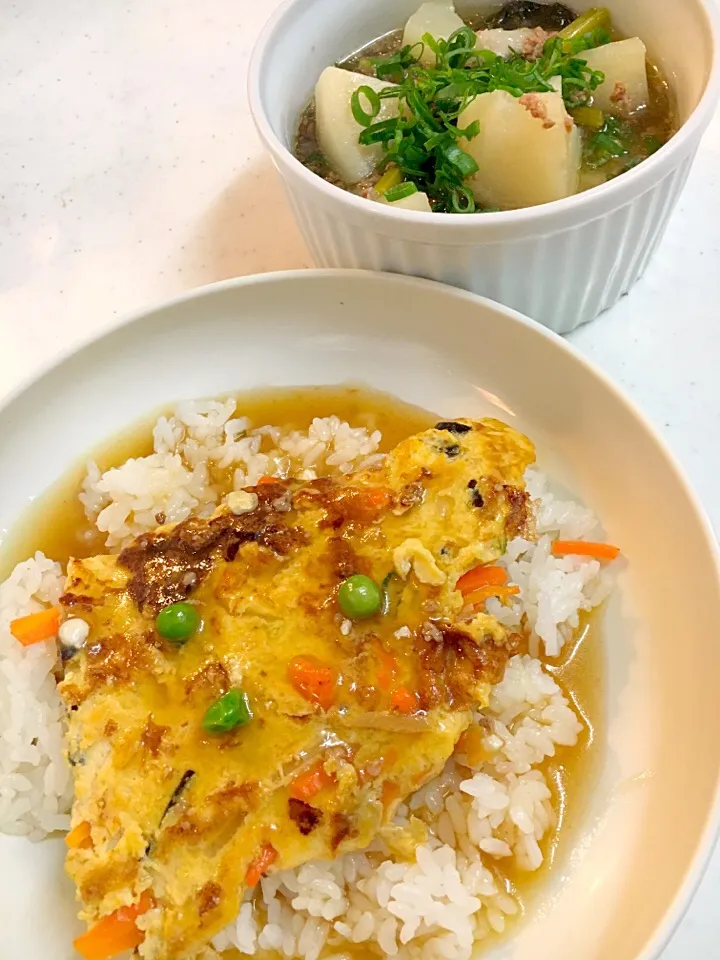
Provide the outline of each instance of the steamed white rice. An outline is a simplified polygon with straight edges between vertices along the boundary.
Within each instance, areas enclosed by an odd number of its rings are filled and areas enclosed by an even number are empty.
[[[231,399],[225,401],[186,402],[178,404],[172,416],[158,420],[153,431],[153,455],[129,459],[121,466],[102,473],[94,462],[90,462],[80,498],[89,518],[106,537],[107,548],[117,548],[130,539],[163,523],[180,522],[193,513],[202,515],[212,512],[224,493],[256,484],[262,476],[297,477],[311,481],[319,474],[335,471],[343,475],[375,461],[381,437],[379,431],[369,432],[363,427],[352,427],[335,416],[314,419],[307,431],[284,431],[270,424],[255,429],[246,417],[234,417],[237,403]],[[216,483],[217,471],[232,471],[232,488]]]
[[[474,942],[503,927],[521,908],[502,883],[495,867],[512,861],[521,870],[536,871],[543,862],[542,841],[556,824],[553,796],[542,769],[543,761],[577,742],[583,726],[564,693],[535,656],[525,655],[511,659],[504,680],[495,687],[483,721],[485,762],[473,768],[462,755],[451,760],[440,778],[413,795],[397,812],[395,834],[376,840],[368,850],[269,876],[244,900],[237,919],[213,941],[217,951],[233,946],[249,957],[262,950],[276,950],[287,956],[316,960],[323,950],[337,957],[351,944],[363,944],[381,955],[411,960],[468,960]],[[381,435],[331,417],[314,420],[307,432],[285,431],[272,425],[253,427],[230,400],[180,403],[170,418],[160,417],[153,430],[154,452],[103,473],[91,462],[80,496],[90,523],[104,536],[109,549],[118,550],[131,537],[162,524],[210,512],[230,490],[253,484],[263,475],[312,477],[327,473],[346,474],[377,461]],[[68,829],[72,789],[70,772],[63,755],[63,711],[54,680],[54,648],[46,643],[23,649],[9,633],[10,620],[56,602],[64,584],[61,567],[39,553],[17,566],[0,590],[0,830],[38,840],[52,832]],[[557,656],[579,622],[580,613],[601,603],[610,589],[611,575],[591,558],[551,556],[552,539],[598,538],[598,524],[589,509],[555,494],[542,474],[531,469],[526,480],[535,502],[539,539],[535,544],[518,538],[509,543],[503,561],[521,593],[507,605],[491,599],[487,608],[504,623],[529,635],[531,653]],[[398,837],[416,836],[415,850],[397,849]]]

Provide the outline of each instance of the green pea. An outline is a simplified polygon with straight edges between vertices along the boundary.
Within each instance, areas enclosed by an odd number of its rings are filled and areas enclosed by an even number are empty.
[[[200,622],[200,617],[196,607],[187,603],[181,602],[172,604],[160,611],[156,619],[156,627],[159,634],[174,644],[181,645],[188,641],[197,630]]]
[[[228,732],[239,726],[244,726],[254,718],[247,695],[241,690],[233,689],[220,698],[207,709],[203,721],[203,727],[208,733],[219,734]]]
[[[341,609],[345,616],[353,620],[362,620],[373,616],[381,610],[383,602],[383,593],[379,585],[369,577],[359,574],[350,577],[341,584],[338,594],[338,601]]]

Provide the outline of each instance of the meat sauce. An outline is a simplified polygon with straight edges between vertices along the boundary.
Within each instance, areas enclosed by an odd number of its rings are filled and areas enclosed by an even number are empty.
[[[527,909],[542,890],[543,880],[556,863],[566,862],[575,842],[587,800],[596,780],[603,742],[604,658],[600,617],[584,617],[573,641],[558,660],[545,660],[548,669],[562,687],[583,719],[584,729],[577,746],[571,750],[560,748],[556,757],[544,763],[544,771],[554,792],[558,823],[543,843],[544,863],[538,872],[529,875],[498,862],[494,868],[501,882]],[[359,387],[305,387],[237,394],[238,410],[256,425],[270,423],[288,429],[306,429],[314,417],[335,415],[348,422],[382,432],[382,451],[392,449],[399,441],[438,422],[437,415],[403,403],[387,395]],[[82,462],[35,502],[15,536],[4,545],[0,562],[0,577],[4,578],[15,563],[37,550],[65,564],[70,557],[85,557],[106,551],[102,537],[91,529],[78,498],[86,469]],[[152,453],[151,428],[158,413],[139,422],[91,454],[102,471],[120,464],[128,458]],[[232,470],[213,479],[230,490]],[[358,957],[370,955],[366,947],[352,948],[352,955]],[[233,950],[226,957],[240,957]]]

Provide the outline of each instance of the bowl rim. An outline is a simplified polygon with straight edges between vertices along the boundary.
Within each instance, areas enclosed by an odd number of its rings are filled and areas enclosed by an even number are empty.
[[[385,272],[353,269],[300,269],[236,277],[197,287],[166,300],[151,304],[114,319],[109,325],[73,342],[24,378],[0,399],[0,417],[6,416],[17,399],[73,357],[123,329],[139,324],[154,314],[229,291],[255,286],[273,285],[296,281],[322,284],[325,280],[362,279],[366,282],[382,283],[428,290],[441,288],[444,296],[488,309],[499,318],[548,341],[582,368],[585,375],[599,383],[639,425],[655,444],[686,497],[699,523],[699,531],[714,565],[715,579],[720,592],[720,548],[709,518],[685,471],[663,437],[640,409],[602,369],[561,336],[519,312],[487,298],[437,281]],[[720,773],[719,769],[707,815],[684,875],[680,878],[674,895],[666,907],[654,931],[635,960],[657,960],[683,918],[704,875],[720,834]]]
[[[310,8],[317,0],[283,0],[261,30],[252,52],[248,71],[247,92],[250,111],[261,139],[278,162],[286,165],[291,173],[303,181],[308,190],[318,191],[330,203],[336,203],[359,216],[374,220],[380,232],[389,232],[394,223],[423,229],[432,224],[436,230],[455,233],[492,234],[494,228],[526,225],[536,229],[556,217],[575,214],[580,220],[594,220],[608,210],[631,202],[680,165],[689,144],[700,139],[715,112],[720,92],[720,11],[711,0],[690,0],[705,19],[706,36],[711,46],[710,69],[702,95],[690,115],[668,142],[650,157],[623,175],[574,195],[547,203],[508,211],[487,212],[480,217],[449,213],[439,216],[435,213],[394,208],[386,204],[373,203],[327,181],[304,166],[276,134],[266,114],[261,93],[261,80],[267,54],[274,44],[276,35],[282,32],[289,17],[296,11]]]

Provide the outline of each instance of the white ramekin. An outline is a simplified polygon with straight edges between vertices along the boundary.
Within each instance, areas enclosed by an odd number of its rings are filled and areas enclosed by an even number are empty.
[[[560,333],[568,332],[613,305],[642,274],[661,237],[684,184],[702,136],[716,106],[720,86],[718,64],[719,36],[712,0],[606,0],[618,27],[627,35],[640,35],[672,85],[682,126],[679,132],[653,157],[609,183],[564,200],[523,210],[479,215],[439,215],[398,210],[362,199],[331,185],[306,169],[291,153],[299,117],[323,68],[378,36],[401,25],[421,0],[287,0],[270,20],[259,39],[250,65],[249,100],[257,128],[284,182],[293,210],[314,258],[320,266],[364,268],[424,276],[471,290],[513,307]],[[579,12],[594,4],[596,0],[569,1]]]

